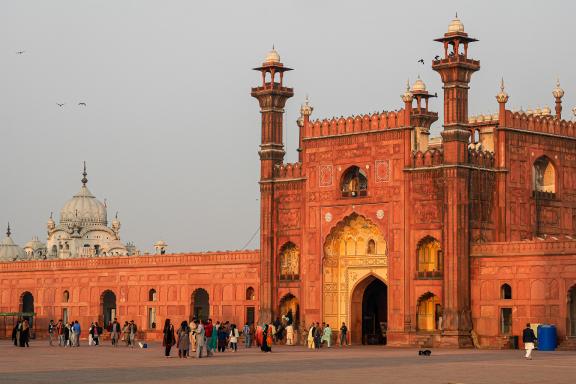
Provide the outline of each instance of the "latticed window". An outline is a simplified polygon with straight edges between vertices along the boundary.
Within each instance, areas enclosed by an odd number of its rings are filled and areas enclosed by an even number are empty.
[[[440,248],[440,243],[435,239],[428,237],[420,242],[417,249],[417,270],[419,277],[437,277],[441,276],[442,268],[443,267],[442,252]]]
[[[300,253],[298,248],[292,242],[287,243],[281,248],[279,260],[280,278],[282,280],[299,280],[299,259]]]

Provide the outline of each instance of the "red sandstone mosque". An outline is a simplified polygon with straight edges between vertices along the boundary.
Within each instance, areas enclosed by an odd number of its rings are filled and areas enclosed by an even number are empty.
[[[384,342],[393,346],[420,345],[506,347],[510,335],[518,335],[526,322],[556,324],[560,339],[569,346],[576,334],[576,123],[562,118],[563,91],[558,83],[553,92],[555,107],[515,112],[507,108],[508,97],[503,82],[495,101],[499,113],[472,117],[467,114],[470,77],[480,69],[480,62],[469,57],[475,40],[465,32],[462,22],[455,18],[444,35],[437,39],[439,51],[431,66],[442,77],[444,98],[444,122],[440,138],[429,138],[430,127],[439,117],[429,106],[430,93],[421,79],[408,86],[395,111],[311,121],[312,108],[307,101],[300,109],[298,163],[284,164],[283,121],[285,102],[294,95],[284,76],[289,70],[274,49],[256,70],[261,73],[261,84],[250,91],[259,102],[261,115],[260,250],[185,254],[166,254],[164,243],[157,243],[157,255],[140,255],[133,245],[120,243],[118,218],[108,227],[106,208],[87,190],[85,174],[82,189],[62,210],[59,225],[51,218],[48,224],[48,246],[36,239],[21,250],[8,235],[0,245],[0,312],[32,312],[35,332],[42,336],[50,319],[79,319],[85,330],[90,321],[135,320],[146,338],[157,338],[160,325],[166,317],[179,321],[195,316],[229,320],[242,325],[245,321],[267,322],[291,312],[300,333],[313,321],[328,322],[336,331],[343,321],[349,326],[352,343]],[[11,317],[5,317],[4,329],[11,330]]]

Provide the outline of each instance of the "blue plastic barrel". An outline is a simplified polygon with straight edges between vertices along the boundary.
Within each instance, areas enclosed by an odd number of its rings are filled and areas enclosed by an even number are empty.
[[[557,346],[557,330],[555,326],[551,325],[543,324],[538,326],[538,333],[537,331],[538,339],[538,351],[554,351]]]

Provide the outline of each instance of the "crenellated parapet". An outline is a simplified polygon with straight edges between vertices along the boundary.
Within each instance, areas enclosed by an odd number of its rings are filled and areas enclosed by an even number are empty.
[[[302,178],[304,175],[304,171],[302,167],[302,163],[297,162],[295,163],[288,163],[284,164],[276,165],[274,169],[274,178],[278,179],[283,179]]]
[[[520,112],[513,112],[509,110],[505,110],[504,119],[501,119],[499,125],[501,129],[516,129],[520,130],[566,137],[576,138],[576,122],[559,119],[556,118],[552,115],[539,115],[534,113]]]
[[[475,244],[471,245],[471,257],[500,257],[523,256],[530,256],[534,255],[541,256],[547,255],[548,256],[563,256],[576,254],[576,240],[569,237],[554,237],[550,236],[546,238],[536,238],[535,240],[508,242],[498,242]]]
[[[354,115],[347,117],[342,116],[338,118],[334,117],[330,119],[320,119],[311,121],[304,126],[304,138],[307,139],[350,134],[362,132],[367,132],[398,128],[406,126],[404,109],[400,109],[402,110],[361,115]]]
[[[443,152],[439,149],[429,149],[425,151],[417,151],[413,152],[413,167],[417,168],[439,166],[443,164]]]
[[[479,149],[469,148],[468,151],[468,160],[470,164],[476,166],[480,168],[494,168],[495,162],[494,155],[492,152]]]

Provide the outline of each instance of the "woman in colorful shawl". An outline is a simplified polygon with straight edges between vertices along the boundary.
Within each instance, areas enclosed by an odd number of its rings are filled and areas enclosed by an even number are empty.
[[[180,328],[178,329],[177,334],[178,340],[177,344],[178,348],[178,354],[179,358],[186,358],[189,356],[190,340],[190,329],[188,325],[187,321],[183,321]]]
[[[263,329],[262,338],[262,342],[261,351],[266,352],[271,352],[272,338],[272,337],[268,324],[265,324]]]
[[[263,331],[263,327],[260,325],[258,325],[255,331],[255,338],[257,348],[262,346]]]
[[[307,340],[307,344],[309,349],[314,349],[314,339],[315,329],[315,325],[313,322],[310,328],[309,328]]]
[[[163,342],[162,344],[165,348],[165,355],[166,357],[170,357],[170,351],[172,347],[175,343],[175,339],[174,328],[170,321],[170,319],[166,319],[165,324],[163,330]]]

